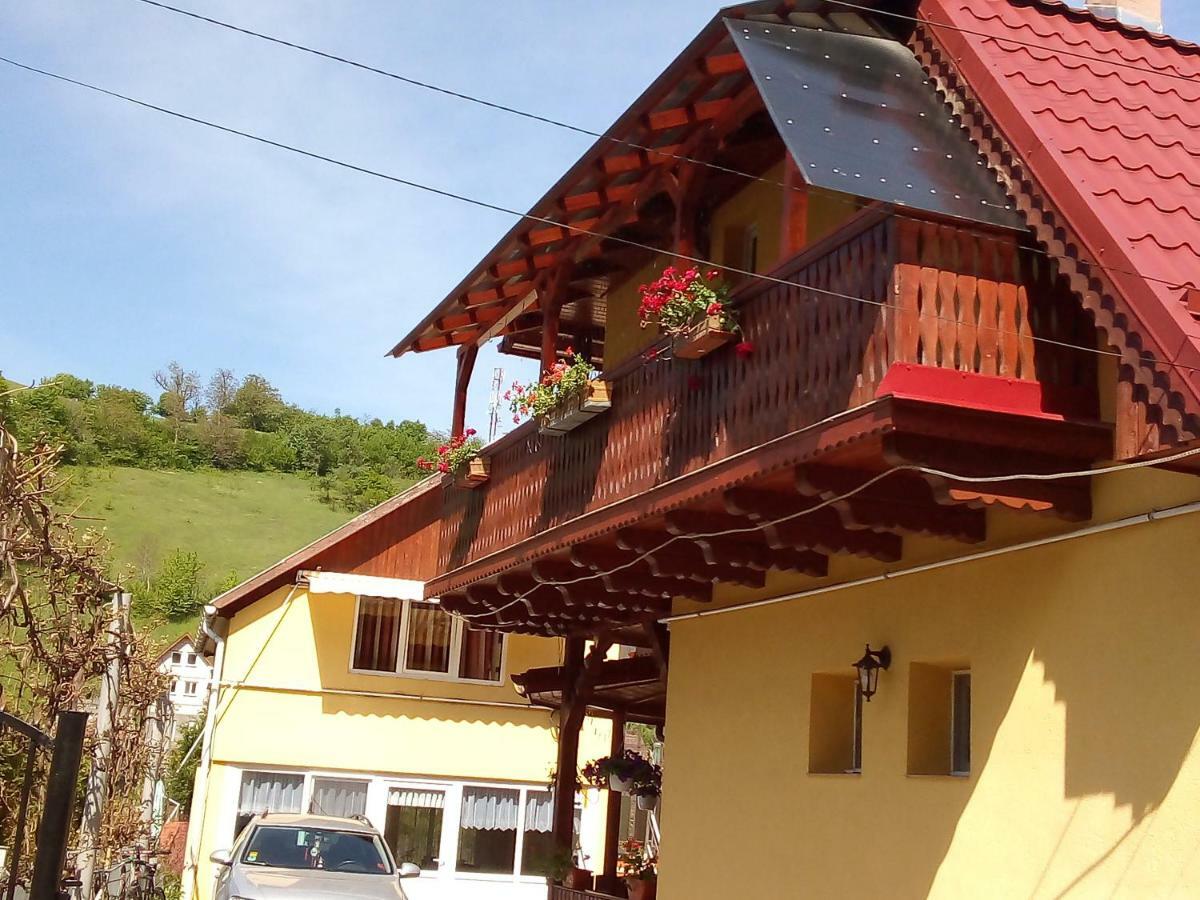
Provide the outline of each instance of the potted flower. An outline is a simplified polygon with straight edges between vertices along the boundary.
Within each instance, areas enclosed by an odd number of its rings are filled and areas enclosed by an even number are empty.
[[[661,792],[662,770],[658,765],[647,763],[645,767],[635,775],[634,781],[631,792],[636,798],[638,808],[644,811],[649,811],[656,807]]]
[[[453,475],[460,486],[472,488],[488,481],[490,459],[478,455],[484,443],[476,437],[475,429],[467,429],[464,433],[456,436],[437,448],[437,459],[431,460],[421,457],[416,460],[417,467],[427,471]]]
[[[535,863],[535,870],[549,879],[551,883],[578,890],[586,890],[592,887],[594,878],[591,872],[578,866],[573,852],[566,849],[558,849],[549,853]]]
[[[611,404],[608,383],[598,379],[590,363],[568,347],[565,360],[558,361],[539,381],[528,384],[515,383],[505,396],[514,415],[514,422],[520,422],[522,416],[531,416],[537,419],[542,433],[559,434],[568,432],[609,408]]]
[[[588,763],[582,771],[584,779],[595,787],[621,792],[630,792],[636,783],[649,779],[654,767],[644,757],[632,750],[627,750],[619,756],[601,757]]]
[[[622,843],[618,859],[618,872],[625,879],[628,889],[629,900],[655,900],[657,884],[657,859],[650,855],[642,841],[629,840]]]
[[[656,281],[640,287],[639,319],[643,328],[654,325],[673,338],[673,356],[686,359],[698,359],[734,339],[740,330],[735,315],[729,307],[729,289],[716,270],[703,273],[694,267],[682,272],[672,265],[666,269]]]

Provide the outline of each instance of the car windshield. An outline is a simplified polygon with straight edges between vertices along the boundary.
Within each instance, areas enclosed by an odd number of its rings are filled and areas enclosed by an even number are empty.
[[[291,826],[259,825],[251,836],[242,855],[242,862],[247,865],[277,868],[322,870],[352,873],[391,874],[392,866],[379,838],[373,834]]]

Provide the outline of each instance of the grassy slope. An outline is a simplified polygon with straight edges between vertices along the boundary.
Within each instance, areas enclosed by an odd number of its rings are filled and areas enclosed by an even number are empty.
[[[113,467],[65,470],[75,480],[70,491],[70,505],[83,504],[79,514],[97,519],[93,524],[106,529],[117,563],[156,564],[169,552],[178,547],[196,552],[205,563],[204,577],[212,583],[222,579],[232,568],[243,580],[350,519],[351,512],[333,510],[319,502],[306,479],[279,473],[147,470]],[[182,623],[160,630],[159,636],[172,637],[192,629],[194,623]]]

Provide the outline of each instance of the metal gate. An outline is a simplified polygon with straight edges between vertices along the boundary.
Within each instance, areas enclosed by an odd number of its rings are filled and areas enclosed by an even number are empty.
[[[67,712],[59,714],[55,737],[51,737],[40,729],[8,713],[0,711],[0,735],[15,734],[23,743],[23,763],[21,767],[18,810],[9,856],[6,862],[8,875],[3,884],[3,900],[14,900],[18,886],[22,854],[29,826],[30,810],[35,787],[39,756],[44,753],[50,753],[49,768],[35,846],[33,875],[30,885],[30,899],[51,900],[58,897],[73,809],[75,787],[81,763],[87,713]]]

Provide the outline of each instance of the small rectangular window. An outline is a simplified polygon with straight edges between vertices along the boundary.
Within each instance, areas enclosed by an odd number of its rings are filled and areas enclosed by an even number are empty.
[[[386,598],[362,597],[359,601],[357,629],[353,668],[366,671],[395,672],[397,668],[397,659],[403,602]]]
[[[812,677],[809,724],[809,772],[815,774],[859,774],[862,766],[862,701],[856,677],[852,674],[832,673],[816,673]]]
[[[524,830],[521,865],[521,875],[540,875],[539,866],[554,854],[555,847],[552,833],[553,819],[553,799],[550,791],[541,791],[529,790],[526,796]]]
[[[182,656],[180,652],[173,652],[171,655],[171,663],[178,666],[181,662]]]
[[[303,775],[252,771],[245,771],[242,775],[234,834],[238,836],[254,815],[264,813],[300,813],[304,782]]]
[[[308,810],[314,814],[341,817],[361,816],[365,814],[367,799],[368,782],[356,780],[316,777],[313,782],[313,791]]]
[[[392,851],[397,863],[411,862],[426,870],[437,870],[442,835],[445,793],[440,790],[393,788],[389,792],[385,828],[385,839]]]
[[[411,602],[410,609],[405,659],[405,667],[410,670],[424,672],[448,673],[450,669],[451,636],[454,619],[437,604],[418,602]]]
[[[193,653],[187,655],[187,666],[195,666],[197,662],[197,655]]]
[[[951,749],[951,773],[955,775],[966,775],[970,774],[971,758],[970,736],[971,730],[971,671],[958,671],[953,674]]]
[[[459,676],[466,679],[498,682],[501,677],[501,661],[503,645],[503,633],[473,628],[469,625],[464,625],[462,631],[460,654]]]
[[[514,873],[517,830],[520,810],[520,791],[467,786],[463,788],[457,859],[457,872],[463,872],[510,875]]]
[[[184,689],[184,693],[187,695],[195,695],[197,691],[197,683],[193,681],[185,682]]]

